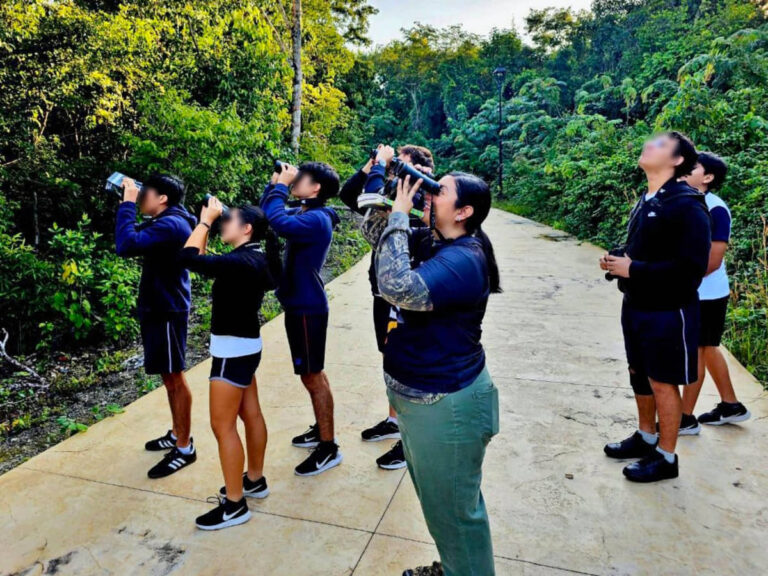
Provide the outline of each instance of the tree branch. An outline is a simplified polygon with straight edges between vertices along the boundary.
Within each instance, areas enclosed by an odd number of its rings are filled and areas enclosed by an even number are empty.
[[[6,345],[9,338],[9,332],[3,327],[0,331],[2,334],[2,339],[0,339],[0,357],[16,368],[27,373],[39,382],[41,385],[35,387],[42,388],[46,388],[50,385],[47,380],[30,367],[20,362],[9,355],[6,350]]]

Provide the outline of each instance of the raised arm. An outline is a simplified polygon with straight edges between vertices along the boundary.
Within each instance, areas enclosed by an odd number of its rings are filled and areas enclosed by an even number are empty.
[[[122,202],[118,208],[116,223],[115,241],[117,255],[124,257],[138,256],[146,254],[156,248],[179,244],[178,233],[170,221],[161,218],[147,227],[136,229],[136,204],[132,202]]]

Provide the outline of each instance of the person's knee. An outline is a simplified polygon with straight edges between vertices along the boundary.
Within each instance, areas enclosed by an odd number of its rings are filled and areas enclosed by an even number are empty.
[[[629,370],[629,374],[630,384],[636,396],[653,396],[653,391],[648,377],[643,374],[638,373],[637,371],[630,367]]]
[[[221,417],[222,418],[211,418],[211,427],[215,437],[220,440],[231,432],[236,429],[236,423],[234,419],[225,418]]]
[[[170,391],[175,391],[184,386],[185,383],[183,373],[181,372],[175,372],[173,373],[167,373],[161,374],[161,378],[165,387]]]

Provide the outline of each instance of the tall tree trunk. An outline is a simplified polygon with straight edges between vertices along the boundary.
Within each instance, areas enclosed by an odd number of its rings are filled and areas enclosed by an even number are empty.
[[[302,49],[302,28],[301,24],[302,16],[302,5],[301,0],[292,0],[292,14],[293,18],[291,35],[292,43],[292,62],[294,73],[293,79],[292,102],[292,120],[291,143],[296,162],[298,161],[300,145],[301,127],[302,80],[303,79],[301,59]]]
[[[33,204],[32,217],[33,221],[34,241],[34,245],[35,249],[39,248],[40,239],[39,220],[39,216],[38,195],[36,187],[33,187]]]

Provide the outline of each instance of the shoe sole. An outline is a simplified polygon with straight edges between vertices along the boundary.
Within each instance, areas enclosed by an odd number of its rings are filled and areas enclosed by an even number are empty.
[[[250,511],[246,511],[246,513],[242,515],[237,517],[213,526],[203,526],[196,523],[197,528],[203,530],[207,531],[211,531],[218,530],[242,524],[248,521],[251,517]]]
[[[319,441],[314,441],[310,442],[300,443],[292,442],[292,446],[294,447],[301,448],[314,448],[318,446],[319,445]]]
[[[404,468],[408,465],[405,461],[400,463],[394,464],[381,464],[377,463],[377,465],[380,469],[387,470],[396,470]]]
[[[656,478],[638,478],[634,477],[624,474],[625,478],[629,481],[637,483],[650,483],[677,478],[679,476],[679,472],[678,474]]]
[[[314,471],[306,473],[301,473],[294,469],[295,475],[304,477],[315,476],[320,474],[332,468],[337,466],[343,462],[343,455],[339,452],[336,458],[328,462],[322,467]]]
[[[679,436],[695,435],[699,435],[701,431],[701,427],[702,426],[698,425],[696,427],[690,428],[681,428],[678,433]]]
[[[742,422],[747,420],[751,418],[751,414],[748,410],[745,414],[735,416],[725,417],[720,420],[716,422],[701,422],[701,424],[716,426],[720,426],[725,424]]]
[[[361,438],[365,442],[377,442],[385,440],[400,440],[402,435],[398,432],[399,433],[395,433],[379,436],[366,439],[367,438]]]

